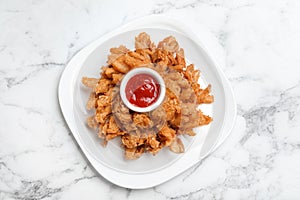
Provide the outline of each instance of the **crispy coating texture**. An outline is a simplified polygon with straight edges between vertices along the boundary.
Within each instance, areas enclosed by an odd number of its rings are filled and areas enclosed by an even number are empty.
[[[147,33],[143,32],[141,33],[137,36],[135,38],[135,49],[149,49],[151,50],[155,48],[155,44],[151,41],[150,37]]]
[[[181,135],[195,136],[194,128],[199,126],[206,125],[212,122],[212,118],[204,113],[199,109],[199,105],[212,103],[215,99],[211,93],[211,84],[204,88],[200,87],[198,81],[200,77],[200,71],[192,64],[187,65],[185,57],[184,51],[173,36],[167,37],[158,43],[157,47],[151,40],[149,35],[144,32],[135,37],[135,50],[130,50],[122,45],[118,47],[110,49],[110,55],[108,55],[107,66],[103,66],[100,74],[100,78],[92,78],[82,77],[82,84],[91,89],[91,93],[86,106],[87,110],[95,110],[95,114],[87,119],[87,125],[93,129],[96,129],[99,138],[103,139],[104,145],[113,138],[120,137],[125,154],[125,158],[131,160],[138,159],[143,153],[147,152],[154,155],[166,147],[171,151],[175,153],[183,153],[185,150],[182,140],[180,139]],[[163,77],[166,87],[166,93],[165,98],[161,106],[154,110],[148,113],[139,113],[129,110],[122,101],[119,92],[119,86],[123,77],[127,72],[136,67],[148,67],[157,71]]]
[[[168,37],[167,37],[160,42],[158,44],[158,48],[160,48],[169,52],[172,52],[173,53],[178,51],[179,47],[179,45],[175,38],[176,37],[170,36]]]
[[[149,128],[153,126],[153,122],[151,120],[146,114],[142,113],[134,113],[133,116],[133,120],[134,124],[138,127],[147,128]]]
[[[158,133],[158,136],[161,142],[164,146],[170,146],[174,139],[175,139],[176,135],[176,131],[168,126],[169,125],[165,125]]]
[[[185,150],[184,146],[180,138],[177,137],[177,138],[173,140],[173,141],[169,147],[170,150],[175,153],[183,153]]]
[[[108,57],[107,64],[110,65],[114,62],[121,56],[127,53],[128,51],[129,53],[129,48],[128,50],[125,46],[121,45],[117,48],[111,48],[110,51],[110,55],[108,55]]]
[[[96,95],[93,91],[92,93],[91,93],[86,105],[87,110],[91,110],[91,109],[95,108],[96,100],[97,102]]]
[[[83,77],[82,79],[82,83],[87,87],[91,88],[91,89],[95,88],[99,80],[100,79],[94,78]]]

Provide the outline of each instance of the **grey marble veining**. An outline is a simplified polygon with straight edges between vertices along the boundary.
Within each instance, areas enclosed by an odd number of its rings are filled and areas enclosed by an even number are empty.
[[[48,0],[36,1],[13,1],[0,1],[0,184],[0,199],[171,199],[176,200],[201,199],[300,199],[300,80],[299,71],[300,55],[300,2],[296,0],[255,1],[251,0],[239,1],[202,0],[174,1],[94,1],[52,1]],[[75,53],[87,44],[95,39],[132,19],[151,14],[162,14],[183,20],[196,31],[200,25],[214,36],[206,44],[221,65],[234,90],[238,106],[238,116],[233,132],[223,145],[213,154],[182,174],[163,184],[146,190],[133,190],[118,187],[105,180],[91,167],[73,138],[61,114],[57,98],[57,87],[60,76],[65,66]]]

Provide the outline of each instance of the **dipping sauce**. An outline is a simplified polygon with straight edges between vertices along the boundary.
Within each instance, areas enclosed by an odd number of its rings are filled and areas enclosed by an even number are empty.
[[[160,86],[156,80],[155,78],[148,74],[137,74],[130,78],[125,88],[126,97],[130,103],[138,107],[147,107],[151,105],[156,102],[160,94]]]

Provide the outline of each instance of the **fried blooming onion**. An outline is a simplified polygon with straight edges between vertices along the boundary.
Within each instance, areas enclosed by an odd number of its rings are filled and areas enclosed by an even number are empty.
[[[200,76],[200,71],[194,68],[193,64],[187,65],[186,63],[183,49],[179,47],[178,43],[174,37],[170,36],[159,42],[157,46],[151,41],[149,35],[144,32],[138,35],[135,39],[135,50],[131,51],[122,45],[117,48],[111,48],[107,62],[108,66],[103,66],[100,78],[91,78],[83,77],[82,82],[85,86],[92,89],[89,99],[86,106],[88,110],[95,109],[95,114],[87,119],[88,126],[98,131],[98,136],[103,139],[104,143],[116,137],[120,137],[125,151],[125,155],[126,159],[137,159],[145,152],[149,152],[154,155],[164,147],[169,147],[170,150],[176,153],[184,153],[184,145],[178,136],[184,134],[195,136],[194,128],[200,126],[209,124],[212,120],[211,116],[204,115],[198,107],[201,104],[213,103],[214,99],[210,92],[210,85],[204,89],[200,87],[198,80]],[[119,86],[123,76],[132,69],[139,67],[148,67],[155,70],[161,75],[165,82],[166,88],[166,95],[164,100],[160,107],[148,113],[138,113],[128,109],[121,100],[119,93]]]

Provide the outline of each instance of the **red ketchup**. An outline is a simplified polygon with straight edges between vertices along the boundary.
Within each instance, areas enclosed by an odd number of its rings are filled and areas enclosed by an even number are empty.
[[[130,78],[125,88],[126,97],[130,103],[138,107],[143,107],[141,108],[147,107],[151,105],[156,102],[160,94],[160,86],[155,78],[148,74],[137,74]]]

